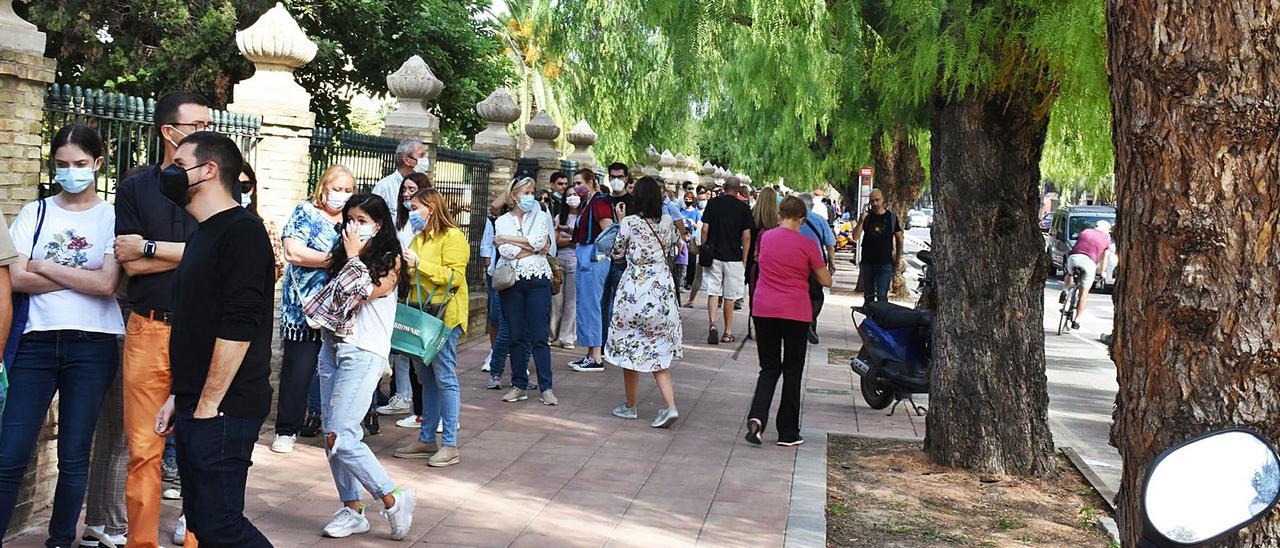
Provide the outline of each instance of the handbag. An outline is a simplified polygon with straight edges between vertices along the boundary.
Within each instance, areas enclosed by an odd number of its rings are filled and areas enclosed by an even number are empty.
[[[550,256],[545,256],[552,273],[551,286],[552,295],[558,295],[561,291],[564,278],[563,271],[558,259]]]
[[[415,283],[417,305],[406,303],[397,303],[391,342],[394,351],[419,359],[424,363],[429,364],[448,341],[452,331],[446,327],[443,318],[448,305],[454,295],[453,285],[454,275],[450,274],[445,300],[434,313],[428,310],[432,305],[430,304],[439,288],[432,291],[424,301],[422,297],[421,285]]]
[[[3,357],[3,364],[12,364],[16,356],[21,338],[29,321],[30,299],[30,294],[14,292],[12,296],[12,321]],[[34,248],[42,230],[46,212],[46,201],[42,199],[37,202],[38,213],[36,229],[32,238],[31,247],[28,255],[29,259],[34,253]],[[7,385],[7,370],[5,374]]]

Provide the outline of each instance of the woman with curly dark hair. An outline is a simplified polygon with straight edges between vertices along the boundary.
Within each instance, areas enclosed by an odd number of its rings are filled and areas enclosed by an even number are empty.
[[[318,361],[323,423],[330,466],[343,506],[324,529],[324,535],[339,538],[369,531],[361,499],[360,486],[385,505],[383,515],[389,519],[392,539],[401,540],[409,531],[416,502],[414,490],[398,490],[363,439],[362,420],[368,409],[368,396],[376,387],[388,362],[396,306],[397,288],[406,288],[406,275],[401,265],[401,248],[388,206],[382,198],[373,194],[358,194],[350,198],[343,208],[340,245],[334,247],[327,271],[329,283],[307,306],[308,323],[318,324],[322,329],[322,345]]]

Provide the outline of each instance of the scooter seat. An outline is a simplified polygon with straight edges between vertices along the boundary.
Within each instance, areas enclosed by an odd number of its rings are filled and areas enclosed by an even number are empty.
[[[923,264],[931,266],[933,262],[932,257],[931,251],[927,250],[922,250],[917,253],[917,257]]]
[[[864,308],[867,315],[882,328],[890,330],[917,327],[931,327],[934,312],[930,310],[917,310],[886,302],[873,302]]]

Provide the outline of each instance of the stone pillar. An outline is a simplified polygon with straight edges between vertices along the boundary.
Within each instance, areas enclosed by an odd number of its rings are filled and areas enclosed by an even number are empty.
[[[586,168],[594,170],[598,165],[597,159],[589,147],[597,141],[598,137],[586,120],[580,120],[569,132],[566,137],[568,142],[574,145],[574,151],[566,158],[578,162],[579,168]]]
[[[711,188],[715,183],[713,176],[715,168],[708,160],[702,166],[699,173],[698,184],[706,188]]]
[[[0,210],[10,226],[21,207],[35,199],[40,178],[43,110],[47,84],[55,81],[56,61],[45,57],[45,34],[34,25],[18,17],[12,9],[12,0],[0,0],[0,31],[4,37],[0,42]],[[58,423],[57,400],[55,399],[41,429],[31,463],[20,487],[9,531],[20,531],[27,527],[33,514],[48,506],[53,498],[57,475],[57,435],[55,427]]]
[[[436,99],[441,93],[445,85],[433,73],[425,61],[419,55],[413,55],[401,65],[397,71],[387,76],[386,80],[389,90],[398,99],[398,108],[386,118],[382,136],[400,139],[414,138],[421,139],[427,148],[430,165],[433,175],[440,140],[439,119],[427,110],[427,102]]]
[[[43,110],[47,84],[54,82],[56,71],[56,61],[45,57],[45,34],[34,25],[18,17],[12,9],[12,0],[0,0],[0,32],[6,37],[0,43],[0,209],[10,223],[22,206],[36,198],[40,174]]]
[[[640,169],[641,174],[647,176],[655,177],[659,175],[659,171],[657,166],[661,156],[654,145],[650,144],[646,150],[646,157],[649,162]]]
[[[562,132],[545,109],[536,114],[525,127],[525,133],[531,140],[529,148],[524,152],[524,158],[537,160],[538,164],[536,180],[536,189],[542,189],[550,187],[550,175],[560,169],[559,154],[555,148],[554,141]]]
[[[676,156],[672,154],[670,150],[664,150],[659,158],[658,163],[660,167],[658,175],[667,181],[671,181],[675,175],[673,168],[678,162]]]
[[[717,166],[715,170],[712,175],[714,182],[714,186],[722,186],[727,175],[726,170],[722,167]]]
[[[508,126],[520,117],[520,109],[506,88],[497,88],[484,100],[476,105],[476,112],[486,123],[486,129],[474,137],[474,151],[488,153],[492,162],[489,179],[490,199],[505,190],[507,185],[514,176],[520,155],[518,144],[514,136],[509,133]]]
[[[267,221],[273,221],[282,226],[294,207],[306,198],[310,151],[309,146],[316,116],[309,111],[311,95],[294,79],[293,71],[311,61],[318,48],[305,34],[282,4],[278,3],[248,28],[236,33],[236,43],[241,53],[255,65],[255,75],[233,86],[233,103],[228,105],[228,111],[259,116],[262,121],[256,155],[256,168],[258,179],[259,214]]]

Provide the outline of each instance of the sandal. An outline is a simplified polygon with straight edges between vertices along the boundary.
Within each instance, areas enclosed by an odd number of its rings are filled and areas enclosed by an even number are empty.
[[[721,337],[720,342],[723,343],[732,343],[737,341],[733,334],[727,333]]]

